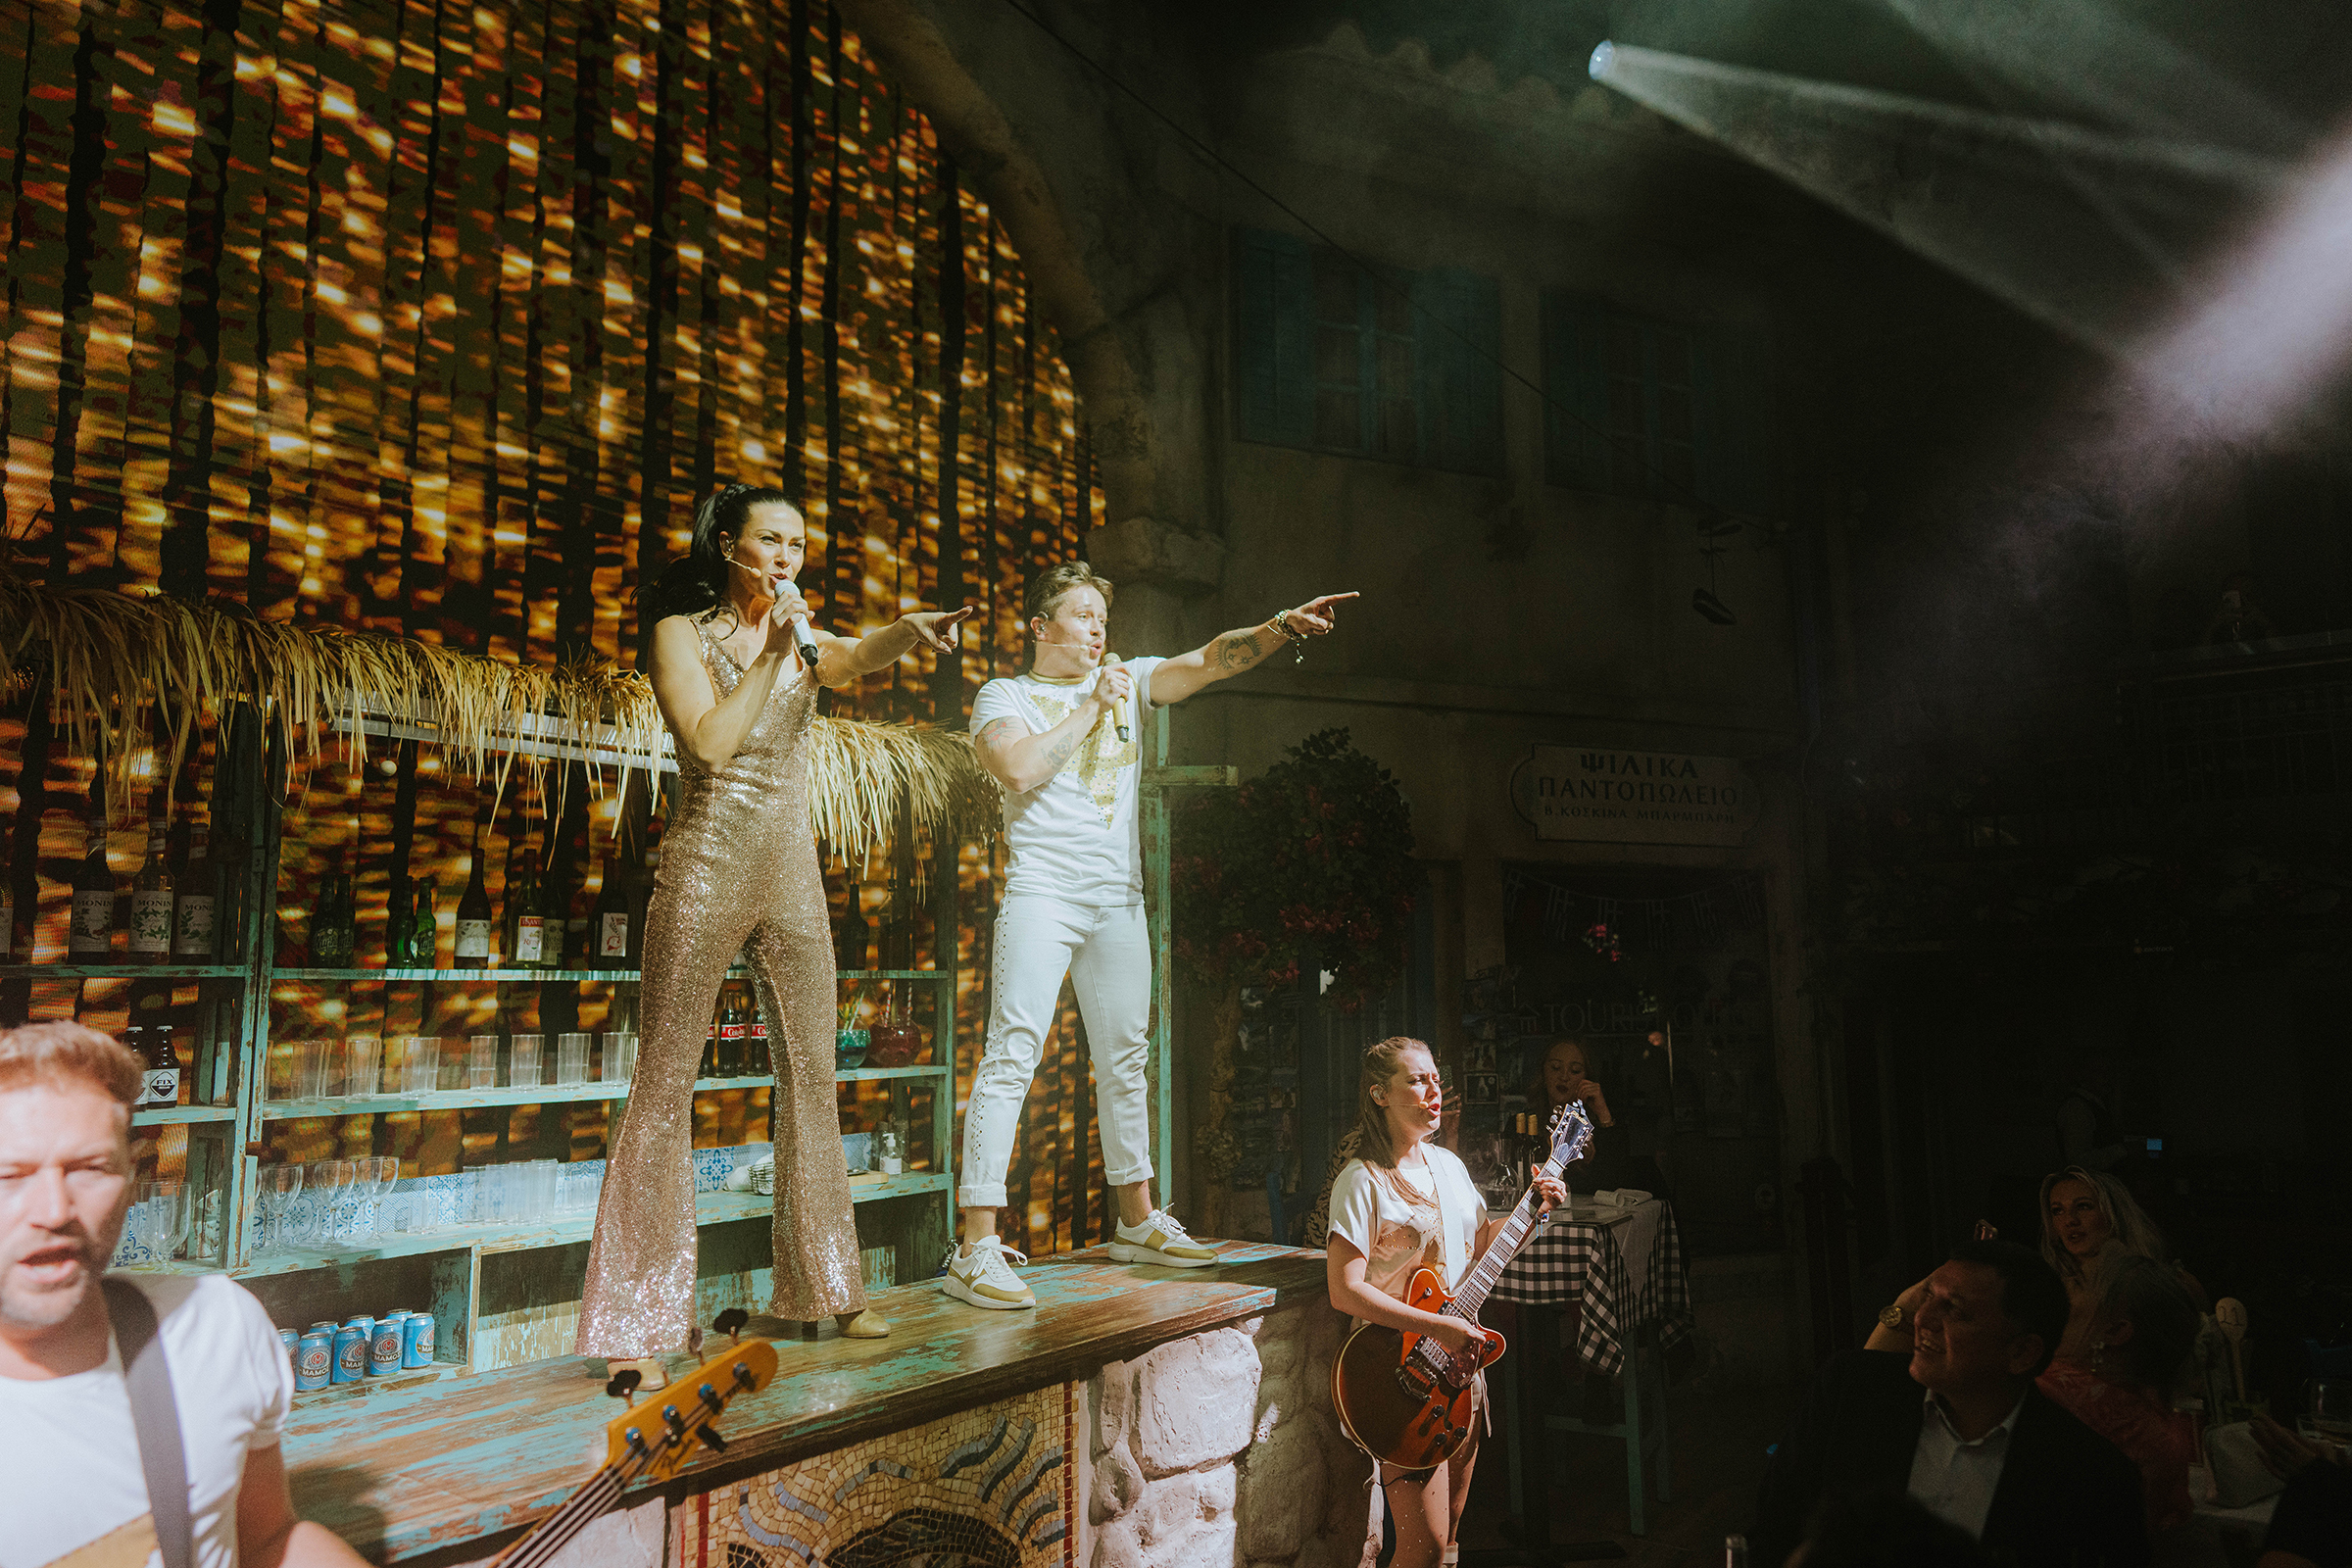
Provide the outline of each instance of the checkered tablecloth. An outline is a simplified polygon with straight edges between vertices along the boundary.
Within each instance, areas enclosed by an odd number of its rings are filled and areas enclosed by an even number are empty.
[[[1689,1283],[1671,1206],[1652,1199],[1661,1210],[1647,1258],[1628,1259],[1621,1239],[1634,1227],[1627,1221],[1606,1224],[1584,1213],[1555,1217],[1529,1239],[1498,1280],[1489,1298],[1551,1307],[1582,1306],[1576,1348],[1579,1360],[1607,1375],[1622,1370],[1627,1341],[1637,1330],[1654,1325],[1661,1347],[1678,1343],[1691,1331]]]

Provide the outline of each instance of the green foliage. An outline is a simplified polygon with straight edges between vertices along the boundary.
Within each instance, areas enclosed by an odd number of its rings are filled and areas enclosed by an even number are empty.
[[[1203,792],[1180,813],[1173,836],[1176,951],[1186,978],[1210,984],[1288,985],[1308,961],[1336,973],[1325,1000],[1347,1012],[1392,987],[1402,972],[1413,898],[1422,876],[1413,861],[1409,808],[1391,774],[1352,745],[1345,728],[1320,731],[1286,753],[1286,759],[1236,791]]]

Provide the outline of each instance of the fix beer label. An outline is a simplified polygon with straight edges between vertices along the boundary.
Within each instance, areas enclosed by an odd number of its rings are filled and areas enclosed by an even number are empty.
[[[169,1069],[157,1067],[149,1069],[145,1076],[145,1085],[141,1102],[142,1106],[172,1106],[177,1103],[180,1073],[176,1067]]]

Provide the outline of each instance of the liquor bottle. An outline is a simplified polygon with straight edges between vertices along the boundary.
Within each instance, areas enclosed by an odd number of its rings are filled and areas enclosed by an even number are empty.
[[[191,828],[189,856],[175,881],[172,948],[175,960],[188,964],[211,964],[216,951],[217,872],[210,851],[208,822],[198,822]]]
[[[311,914],[308,954],[311,966],[326,968],[348,967],[352,958],[350,913],[353,902],[351,874],[339,865],[321,874]]]
[[[748,1034],[749,1010],[745,1001],[744,988],[738,983],[730,982],[722,987],[716,1056],[716,1077],[745,1077],[753,1070],[747,1065],[745,1054]]]
[[[541,968],[558,971],[569,967],[576,951],[573,936],[574,922],[570,919],[572,867],[568,843],[559,839],[559,826],[552,821],[548,827],[536,906],[542,928]],[[584,932],[585,914],[576,924]]]
[[[481,834],[488,813],[486,809],[477,813],[474,823],[469,880],[458,906],[455,967],[476,969],[489,967],[492,924],[492,910],[485,885]]]
[[[112,939],[117,882],[108,865],[106,815],[102,782],[93,779],[84,813],[85,855],[73,879],[70,960],[79,964],[105,964],[113,961]]]
[[[437,936],[436,885],[430,877],[413,883],[409,962],[415,967],[428,969],[436,968]]]
[[[861,886],[854,881],[850,887],[845,915],[835,928],[835,939],[837,967],[843,971],[868,969],[869,946],[872,934],[872,925],[861,910]]]
[[[623,858],[615,850],[605,855],[602,881],[588,919],[592,945],[583,961],[586,968],[618,968],[631,961],[629,877]]]
[[[171,961],[173,905],[173,881],[168,861],[169,821],[161,789],[150,793],[147,851],[132,883],[128,950],[130,962],[156,964]]]
[[[169,1108],[181,1102],[180,1084],[181,1073],[169,1013],[170,993],[157,993],[142,998],[133,1008],[122,1043],[141,1058],[144,1082],[133,1110]]]
[[[504,965],[520,968],[545,967],[546,934],[544,919],[540,911],[538,888],[543,869],[538,858],[526,851],[510,854],[505,893],[504,943]]]

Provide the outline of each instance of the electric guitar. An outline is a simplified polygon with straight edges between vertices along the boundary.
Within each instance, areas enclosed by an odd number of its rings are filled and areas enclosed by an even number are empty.
[[[1407,1305],[1464,1320],[1483,1338],[1465,1352],[1451,1352],[1436,1338],[1370,1323],[1355,1327],[1332,1364],[1333,1405],[1348,1438],[1374,1458],[1407,1469],[1428,1469],[1447,1460],[1469,1437],[1475,1376],[1503,1353],[1504,1338],[1478,1325],[1478,1314],[1490,1290],[1537,1225],[1538,1198],[1530,1188],[1454,1295],[1449,1297],[1437,1270],[1425,1266],[1414,1272],[1403,1298]],[[1551,1152],[1539,1173],[1556,1178],[1567,1164],[1582,1156],[1592,1138],[1592,1124],[1580,1104],[1563,1105],[1551,1121]]]
[[[741,1342],[650,1396],[645,1406],[632,1406],[608,1424],[608,1460],[576,1494],[496,1559],[495,1568],[542,1568],[590,1524],[612,1506],[629,1486],[642,1482],[666,1480],[684,1466],[697,1441],[716,1452],[724,1452],[726,1442],[711,1426],[736,1395],[757,1392],[772,1380],[777,1364],[776,1350],[766,1341]],[[625,1370],[607,1383],[608,1394],[626,1398],[637,1389],[640,1373]],[[721,1313],[713,1326],[722,1332],[738,1332],[749,1314],[732,1309]]]

